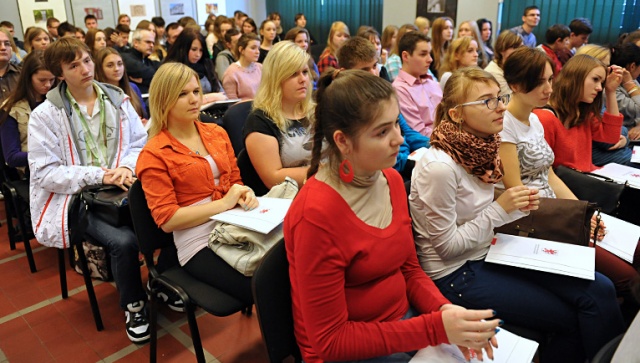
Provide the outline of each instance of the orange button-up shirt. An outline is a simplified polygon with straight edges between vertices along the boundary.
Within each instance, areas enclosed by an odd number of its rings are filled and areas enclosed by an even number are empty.
[[[141,181],[149,207],[155,222],[160,227],[173,217],[177,210],[181,207],[190,205],[209,196],[215,201],[223,197],[233,184],[242,184],[240,173],[228,135],[222,128],[214,124],[206,124],[199,122],[195,122],[197,129],[208,152],[212,157],[220,171],[219,184],[215,185],[214,177],[208,161],[202,156],[197,154],[181,143],[165,129],[148,141],[137,159],[136,174]]]

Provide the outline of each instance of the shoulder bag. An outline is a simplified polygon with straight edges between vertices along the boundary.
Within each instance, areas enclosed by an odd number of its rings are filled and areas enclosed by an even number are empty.
[[[215,222],[214,228],[210,234],[209,239],[209,247],[232,267],[246,276],[252,276],[259,263],[267,252],[279,241],[284,238],[282,223],[277,227],[267,234],[264,234],[226,223],[222,222]],[[273,187],[264,197],[276,198],[293,199],[299,190],[296,181],[287,176],[284,182]]]

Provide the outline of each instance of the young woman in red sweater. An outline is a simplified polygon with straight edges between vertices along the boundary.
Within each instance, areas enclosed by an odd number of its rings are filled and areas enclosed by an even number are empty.
[[[553,83],[553,92],[550,97],[549,104],[552,109],[540,109],[534,110],[544,128],[544,136],[555,155],[554,167],[561,165],[589,172],[597,168],[592,162],[592,141],[598,141],[613,144],[619,143],[623,117],[619,112],[616,97],[616,90],[621,83],[624,69],[617,66],[606,67],[602,62],[588,55],[576,55],[565,64]],[[600,116],[604,98],[606,102],[606,111]]]
[[[450,303],[421,269],[416,255],[404,186],[400,175],[392,168],[403,140],[398,123],[399,105],[391,83],[364,71],[334,71],[323,76],[319,81],[311,165],[308,172],[308,180],[292,204],[284,223],[285,245],[290,266],[295,334],[305,362],[309,363],[330,361],[409,362],[414,351],[427,346],[445,343],[458,344],[469,359],[469,348],[481,355],[483,350],[492,358],[491,344],[497,345],[494,335],[499,323],[493,310],[468,310]]]

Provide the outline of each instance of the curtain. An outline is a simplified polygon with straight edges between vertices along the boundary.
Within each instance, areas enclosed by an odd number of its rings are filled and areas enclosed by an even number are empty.
[[[307,20],[307,28],[317,41],[320,44],[326,45],[327,39],[331,25],[335,21],[342,21],[346,23],[349,28],[351,35],[354,36],[361,25],[370,25],[380,32],[382,31],[382,18],[383,0],[266,0],[267,14],[276,11],[280,13],[282,26],[285,32],[295,26],[294,18],[297,13],[304,13]]]

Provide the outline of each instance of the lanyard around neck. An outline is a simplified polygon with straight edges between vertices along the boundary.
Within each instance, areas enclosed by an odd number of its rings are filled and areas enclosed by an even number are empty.
[[[70,93],[68,87],[66,91],[67,96],[70,100],[73,99],[73,106],[80,120],[85,133],[85,141],[87,148],[88,157],[90,158],[89,163],[93,165],[95,159],[99,162],[101,166],[108,167],[107,158],[107,143],[106,120],[106,112],[104,99],[99,93],[98,96],[100,107],[100,130],[98,136],[98,140],[102,135],[102,142],[100,143],[95,139],[87,122],[77,103]]]

